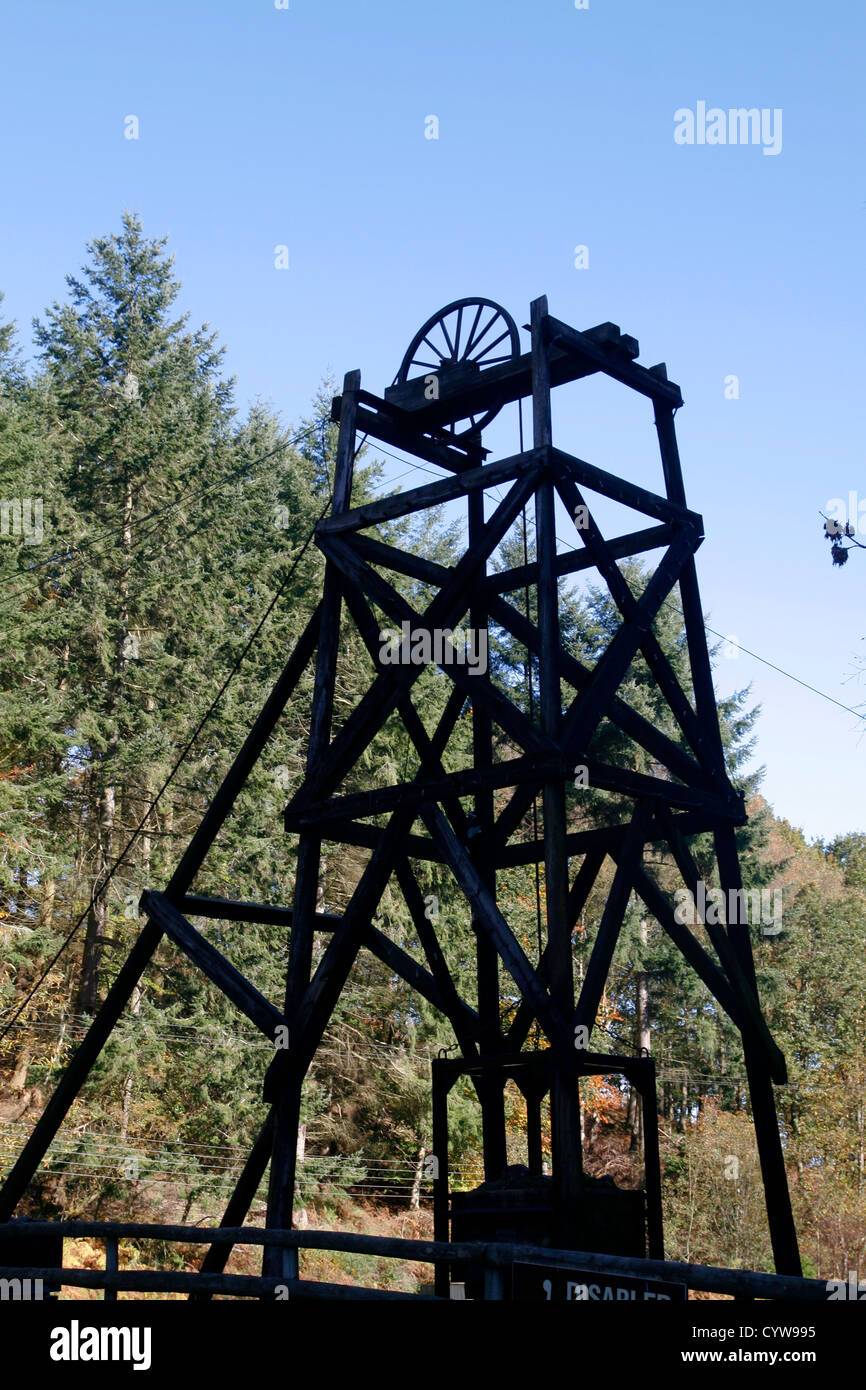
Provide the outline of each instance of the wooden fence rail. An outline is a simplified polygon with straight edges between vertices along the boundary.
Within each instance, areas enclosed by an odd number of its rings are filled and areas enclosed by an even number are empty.
[[[196,1226],[113,1222],[16,1220],[0,1227],[0,1235],[27,1237],[51,1235],[62,1237],[104,1240],[107,1253],[106,1270],[0,1267],[0,1279],[30,1278],[61,1285],[105,1289],[107,1298],[115,1297],[118,1290],[130,1292],[182,1292],[207,1295],[222,1294],[254,1298],[273,1298],[277,1290],[292,1299],[403,1299],[429,1296],[363,1287],[266,1276],[155,1270],[120,1270],[117,1245],[121,1240],[158,1240],[182,1244],[276,1246],[285,1249],[323,1250],[422,1263],[442,1262],[455,1269],[469,1265],[486,1270],[485,1298],[502,1298],[508,1271],[515,1263],[577,1269],[603,1276],[667,1281],[686,1285],[688,1289],[744,1299],[827,1302],[829,1289],[825,1281],[758,1272],[506,1243],[447,1242],[396,1238],[330,1231],[266,1229],[252,1226],[207,1228]]]

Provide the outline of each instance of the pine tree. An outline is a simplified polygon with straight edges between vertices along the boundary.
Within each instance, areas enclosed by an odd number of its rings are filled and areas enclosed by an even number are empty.
[[[218,376],[221,353],[208,330],[188,331],[185,316],[170,315],[180,289],[163,242],[145,239],[138,219],[126,213],[120,233],[93,241],[81,278],[69,276],[70,303],[52,305],[35,327],[65,494],[88,544],[57,580],[53,591],[64,610],[70,651],[68,684],[74,700],[74,746],[89,908],[76,1008],[91,1011],[97,1003],[110,900],[127,907],[135,895],[136,871],[147,878],[157,825],[150,822],[121,880],[109,886],[109,871],[130,830],[144,815],[153,792],[155,766],[171,746],[179,710],[177,647],[183,645],[183,621],[193,618],[181,601],[181,588],[192,560],[189,541],[216,485],[225,480],[230,459],[231,386]]]

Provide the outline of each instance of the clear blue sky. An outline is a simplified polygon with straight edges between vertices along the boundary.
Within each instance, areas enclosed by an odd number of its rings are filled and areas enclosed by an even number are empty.
[[[831,497],[866,492],[863,452],[866,11],[849,1],[733,0],[714,6],[680,0],[594,0],[581,12],[568,0],[442,0],[430,5],[389,0],[295,0],[283,11],[270,0],[148,0],[147,4],[26,0],[0,17],[0,128],[5,206],[0,225],[0,287],[28,351],[30,319],[64,291],[64,274],[80,267],[87,240],[118,228],[122,208],[137,210],[149,235],[169,235],[190,314],[220,330],[242,404],[263,396],[292,421],[304,413],[322,375],[359,366],[373,390],[390,382],[414,329],[438,306],[465,293],[493,297],[525,323],[531,298],[546,292],[552,312],[583,329],[609,319],[640,339],[642,362],[666,361],[687,402],[677,419],[690,503],[704,515],[708,535],[698,563],[711,626],[850,705],[866,699],[851,671],[865,647],[866,552],[833,571],[817,515]],[[866,743],[857,720],[745,656],[718,664],[720,691],[750,682],[762,707],[758,752],[773,808],[815,837],[866,826]],[[649,407],[596,382],[566,389],[556,417],[557,438],[582,457],[658,487]],[[782,150],[770,157],[759,146],[675,144],[674,111],[712,106],[782,109]],[[289,246],[289,271],[273,268],[277,244]],[[728,374],[739,376],[740,399],[723,398]],[[424,139],[425,116],[439,118],[439,140]],[[589,269],[573,267],[577,244],[589,246]],[[128,115],[140,119],[140,139],[123,138]]]

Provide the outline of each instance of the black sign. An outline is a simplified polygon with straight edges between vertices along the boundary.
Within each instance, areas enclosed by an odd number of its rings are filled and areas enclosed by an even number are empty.
[[[687,1301],[687,1285],[656,1280],[628,1277],[566,1267],[515,1263],[512,1268],[512,1297],[516,1300],[568,1302],[672,1302]]]

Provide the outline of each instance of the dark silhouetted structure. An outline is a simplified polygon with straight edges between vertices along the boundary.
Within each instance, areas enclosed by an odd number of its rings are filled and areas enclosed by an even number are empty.
[[[772,1088],[786,1079],[785,1062],[763,1022],[747,924],[704,921],[712,954],[676,911],[643,862],[646,845],[665,846],[696,900],[700,878],[689,844],[700,833],[714,838],[718,881],[729,903],[742,888],[734,830],[745,821],[743,802],[727,776],[695,569],[703,522],[686,504],[674,426],[682,395],[662,366],[639,366],[637,342],[609,322],[582,333],[551,316],[544,297],[531,307],[531,350],[522,354],[516,324],[489,300],[460,300],[434,315],[412,341],[394,384],[381,397],[362,389],[359,371],[349,373],[332,409],[339,431],[332,509],[315,534],[326,561],[322,599],[167,887],[142,896],[146,925],[3,1188],[0,1218],[8,1220],[158,944],[167,935],[276,1045],[263,1087],[269,1112],[224,1215],[224,1227],[239,1226],[270,1162],[268,1227],[291,1227],[303,1080],[359,952],[370,951],[449,1018],[461,1055],[434,1064],[434,1198],[438,1239],[514,1239],[561,1248],[663,1258],[654,1072],[651,1058],[610,1057],[587,1047],[631,893],[635,892],[742,1034],[777,1273],[801,1273]],[[196,873],[308,664],[316,665],[306,776],[285,810],[285,829],[299,837],[294,903],[276,906],[206,899],[192,893]],[[654,493],[584,461],[553,444],[551,389],[598,373],[647,398],[653,407],[665,487]],[[427,729],[412,693],[423,666],[411,660],[411,642],[384,653],[380,614],[436,651],[441,635],[465,621],[477,636],[495,624],[533,655],[539,697],[529,712],[481,667],[448,658],[440,663],[450,691],[435,729]],[[642,1095],[646,1194],[605,1192],[582,1173],[578,1078],[621,1071]],[[284,1000],[267,1002],[189,921],[194,918],[286,923],[292,929]],[[477,946],[477,998],[460,998],[416,873],[419,860],[447,866],[470,905]],[[592,570],[610,592],[622,621],[593,665],[578,660],[560,640],[558,580]],[[465,497],[468,517],[468,550],[448,569],[372,536],[379,524]],[[447,1095],[459,1075],[471,1078],[482,1110],[485,1181],[473,1200],[449,1204]],[[359,434],[441,468],[442,479],[354,508],[351,483]],[[545,939],[540,959],[530,960],[496,903],[498,872],[539,862],[544,866]],[[367,848],[370,857],[341,916],[316,911],[324,841]],[[353,623],[370,654],[370,689],[334,732],[335,672],[343,622]],[[395,713],[416,752],[410,778],[395,785],[378,784],[358,764]],[[532,402],[532,445],[492,462],[481,433],[506,402]],[[573,928],[607,858],[614,876],[577,998],[572,949]],[[637,712],[619,693],[632,663],[642,656],[670,710],[675,738]],[[654,634],[653,619],[678,586],[692,680],[683,688]],[[528,1101],[528,1166],[512,1182],[507,1171],[504,1088],[513,1079]],[[389,882],[402,892],[425,959],[423,965],[373,924],[377,906]],[[611,825],[570,830],[567,790],[579,767],[586,784],[611,793]],[[493,572],[490,558],[528,503],[535,510],[536,558],[524,566]],[[444,754],[466,705],[472,710],[472,765],[447,773]],[[634,530],[604,537],[592,510],[599,495],[636,513]],[[656,552],[655,568],[639,597],[631,591],[616,561]],[[264,1273],[295,1279],[297,1250],[265,1245]],[[392,576],[410,576],[434,595],[423,613],[412,609]],[[551,1177],[541,1174],[541,1104],[551,1101]],[[521,1000],[507,1029],[500,1013],[502,971]],[[615,764],[600,752],[614,729],[633,751]],[[231,1246],[213,1244],[202,1268],[222,1271]],[[556,529],[570,525],[577,546],[558,554]],[[313,970],[315,933],[327,933],[327,946]],[[523,612],[510,599],[529,588],[536,594]],[[546,1045],[525,1048],[536,1022]],[[504,741],[515,756],[493,756]],[[449,1276],[440,1260],[439,1290]]]

